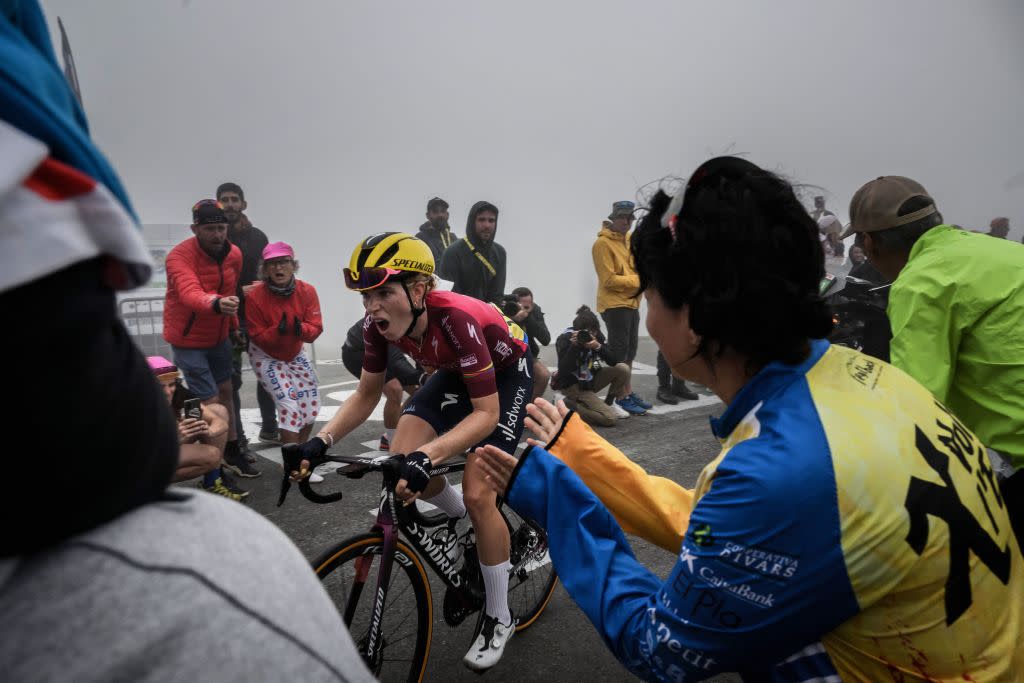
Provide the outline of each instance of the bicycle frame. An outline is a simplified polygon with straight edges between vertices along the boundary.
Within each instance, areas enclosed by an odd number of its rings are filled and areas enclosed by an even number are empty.
[[[397,461],[387,460],[379,464],[384,475],[377,517],[371,529],[382,534],[381,566],[378,572],[370,629],[368,636],[366,657],[368,661],[375,661],[381,646],[380,628],[393,566],[399,531],[403,532],[413,549],[451,589],[462,591],[468,590],[454,564],[443,550],[434,544],[427,531],[446,522],[447,518],[442,515],[435,521],[424,517],[413,505],[406,507],[396,501],[395,487],[399,478]],[[350,627],[372,563],[372,557],[367,555],[356,559],[356,575],[343,618],[346,625]],[[438,466],[432,470],[431,477],[464,470],[465,462]],[[353,464],[370,464],[369,462],[350,459]]]
[[[470,546],[466,550],[462,566],[458,569],[443,548],[437,545],[428,531],[449,522],[447,515],[425,516],[414,505],[406,506],[396,499],[395,488],[400,478],[401,460],[386,455],[373,458],[329,455],[323,461],[345,464],[337,473],[352,479],[360,478],[368,472],[379,471],[383,476],[379,507],[371,532],[381,534],[380,546],[366,548],[363,555],[355,559],[355,575],[343,616],[346,627],[351,626],[371,568],[376,547],[380,547],[381,563],[378,572],[371,619],[364,656],[369,664],[376,661],[384,644],[381,637],[382,625],[388,590],[397,553],[399,531],[407,538],[409,550],[434,571],[446,586],[462,599],[464,609],[470,613],[481,610],[484,603],[484,588],[479,573],[466,575],[468,564],[474,562],[469,556]],[[291,483],[287,473],[298,468],[302,456],[296,451],[287,447],[283,451],[285,465],[278,505],[283,503]],[[306,477],[297,484],[303,496],[312,502],[322,504],[340,501],[343,496],[341,491],[325,494],[314,491]],[[440,464],[432,469],[431,478],[465,470],[466,461]],[[524,554],[511,566],[510,575],[520,571],[530,560],[530,554]],[[507,516],[500,510],[502,502],[499,496],[497,503],[502,518],[510,532],[515,531]]]

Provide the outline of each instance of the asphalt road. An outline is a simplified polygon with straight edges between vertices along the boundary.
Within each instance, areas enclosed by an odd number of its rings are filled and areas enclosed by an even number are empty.
[[[587,619],[559,585],[546,610],[536,624],[511,640],[502,663],[485,675],[491,681],[615,681],[634,680],[611,655]],[[257,466],[264,476],[240,482],[251,491],[247,504],[283,529],[309,559],[345,537],[368,530],[374,519],[369,511],[377,505],[380,479],[369,477],[356,481],[331,476],[319,489],[342,488],[346,496],[342,502],[322,507],[308,502],[294,488],[283,508],[275,507],[280,479],[280,448],[253,444],[254,449],[261,457]],[[721,412],[723,406],[705,392],[699,405],[681,403],[686,409],[619,420],[618,426],[598,431],[649,472],[673,479],[691,488],[703,466],[719,451],[708,427],[708,417]],[[475,681],[479,677],[462,666],[461,659],[470,644],[474,620],[470,618],[457,629],[448,628],[437,610],[426,680]],[[634,390],[656,405],[655,348],[650,339],[641,339],[639,361],[644,364],[634,374]],[[317,369],[327,406],[338,405],[341,392],[353,390],[352,378],[340,364],[322,364]],[[382,422],[371,420],[334,446],[332,452],[356,455],[371,450],[366,444],[376,443],[382,431]],[[641,540],[632,537],[634,551],[641,562],[662,577],[666,576],[676,558]],[[255,379],[247,373],[242,391],[243,421],[256,420]],[[542,351],[542,360],[554,366],[553,346]],[[437,606],[444,591],[436,582],[432,589]],[[727,675],[711,680],[734,681],[739,678]],[[246,429],[250,438],[256,436],[252,427]]]

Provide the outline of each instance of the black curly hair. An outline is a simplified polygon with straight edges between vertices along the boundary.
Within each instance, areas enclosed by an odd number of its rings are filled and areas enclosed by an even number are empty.
[[[673,199],[660,190],[651,200],[646,214],[632,236],[631,247],[640,279],[640,292],[652,286],[671,309],[689,308],[689,323],[702,340],[697,353],[709,361],[729,348],[748,359],[752,372],[775,360],[794,365],[808,357],[809,339],[826,337],[832,329],[832,315],[819,293],[819,284],[824,275],[824,258],[817,227],[786,180],[738,157],[717,157],[699,166],[683,190],[678,214],[667,216]]]

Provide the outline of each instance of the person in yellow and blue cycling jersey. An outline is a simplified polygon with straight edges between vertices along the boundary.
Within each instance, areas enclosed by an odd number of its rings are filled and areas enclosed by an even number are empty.
[[[787,182],[745,160],[723,156],[702,164],[675,198],[657,193],[631,244],[648,307],[647,327],[676,376],[710,387],[728,406],[711,425],[723,448],[688,492],[629,463],[564,408],[540,402],[530,408],[529,427],[548,444],[530,448],[518,463],[494,449],[478,450],[489,482],[513,507],[547,527],[553,562],[565,586],[625,667],[646,680],[691,681],[732,670],[753,681],[1024,681],[1024,567],[986,449],[962,422],[903,371],[847,348],[827,344],[831,316],[817,293],[824,266],[817,230]],[[679,556],[667,579],[659,578],[635,560],[622,529],[657,542]],[[602,462],[614,464],[621,481],[600,470]]]

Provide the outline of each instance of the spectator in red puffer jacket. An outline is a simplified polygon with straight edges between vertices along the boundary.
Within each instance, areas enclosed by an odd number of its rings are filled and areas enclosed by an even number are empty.
[[[264,248],[260,283],[246,295],[246,323],[250,341],[249,352],[255,374],[262,385],[273,398],[277,407],[281,439],[285,444],[307,441],[319,410],[320,400],[315,370],[304,352],[304,343],[313,343],[322,333],[322,320],[317,292],[313,286],[294,277],[299,265],[290,246],[283,242],[274,242]]]
[[[228,338],[230,331],[236,328],[239,303],[236,291],[242,260],[241,251],[227,240],[227,220],[222,206],[214,200],[202,200],[193,207],[192,237],[173,248],[166,260],[168,284],[164,310],[164,338],[171,344],[174,364],[182,371],[191,394],[205,403],[219,403],[225,407],[229,416],[234,414],[232,396],[232,348]],[[224,454],[224,463],[240,476],[253,477],[261,475],[239,452],[235,420],[229,420],[228,440]],[[212,490],[219,477],[229,489],[234,486],[218,468],[204,477],[204,487]]]

